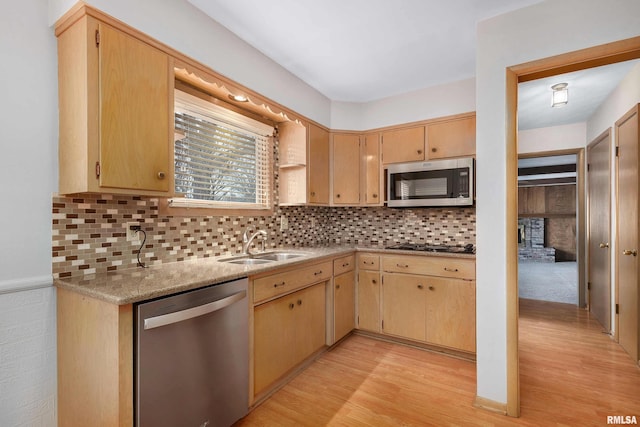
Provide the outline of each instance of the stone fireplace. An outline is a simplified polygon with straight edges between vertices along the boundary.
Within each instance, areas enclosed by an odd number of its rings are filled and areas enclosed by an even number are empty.
[[[518,232],[519,260],[523,261],[544,262],[555,262],[556,249],[552,247],[545,247],[545,218],[528,218],[519,218],[518,223]]]

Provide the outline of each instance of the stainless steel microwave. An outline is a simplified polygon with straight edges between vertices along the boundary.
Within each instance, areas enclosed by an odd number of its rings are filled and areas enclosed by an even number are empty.
[[[474,201],[474,159],[470,157],[454,159],[426,161],[394,164],[389,165],[387,171],[387,206],[392,207],[417,207],[440,206],[472,206]]]

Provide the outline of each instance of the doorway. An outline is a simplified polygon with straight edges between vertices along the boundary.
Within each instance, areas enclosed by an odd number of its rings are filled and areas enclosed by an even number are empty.
[[[514,343],[507,346],[507,414],[518,417],[520,411],[520,400],[518,342],[517,249],[517,189],[515,183],[517,178],[518,136],[517,128],[518,98],[518,83],[559,74],[566,71],[583,70],[602,65],[616,63],[627,60],[640,58],[640,37],[633,38],[585,49],[506,68],[506,117],[507,175],[511,183],[506,195],[507,217],[506,225],[507,245],[507,298],[506,302],[507,322],[507,342]],[[508,266],[515,265],[515,269]]]
[[[580,299],[579,276],[578,253],[578,239],[578,231],[577,155],[547,153],[543,155],[520,156],[518,163],[518,292],[520,298],[579,305]]]

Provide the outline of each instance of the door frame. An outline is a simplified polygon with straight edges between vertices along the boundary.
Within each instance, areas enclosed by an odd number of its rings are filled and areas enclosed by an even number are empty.
[[[506,356],[507,366],[507,415],[518,417],[520,413],[518,334],[518,306],[517,269],[518,254],[517,243],[518,200],[517,183],[517,161],[518,157],[517,126],[517,95],[519,83],[599,66],[640,58],[640,36],[622,40],[511,66],[505,69],[506,91],[505,101],[506,107],[505,121],[506,139],[506,221],[506,306],[507,322],[506,326],[507,352]]]
[[[612,135],[613,131],[611,125],[587,144],[586,148],[587,158],[587,164],[590,164],[588,156],[590,149],[594,147],[601,142],[606,141],[609,149],[608,177],[609,193],[607,204],[609,211],[609,220],[607,226],[608,231],[609,257],[608,282],[609,286],[609,329],[607,332],[611,333],[612,329],[618,330],[614,326],[614,321],[611,320],[613,296],[612,287],[612,270],[613,264],[611,260],[612,254],[614,254],[613,250],[615,246],[612,241],[614,239],[612,231],[612,192],[611,188],[613,172],[612,167],[611,149],[613,141]],[[590,266],[591,255],[589,243],[591,240],[590,223],[591,219],[590,198],[591,177],[587,167],[587,180],[589,188],[586,193],[587,225],[587,237],[586,241],[587,261],[587,281],[591,282],[591,271]],[[591,292],[587,292],[589,297],[587,307],[591,313],[592,306],[591,297]]]
[[[576,246],[577,258],[576,256],[578,279],[578,306],[583,309],[586,305],[587,285],[587,262],[586,264],[587,244],[586,209],[586,185],[585,148],[577,148],[549,151],[533,152],[523,153],[518,155],[518,159],[544,157],[566,155],[576,155],[576,193],[577,197],[576,204]]]

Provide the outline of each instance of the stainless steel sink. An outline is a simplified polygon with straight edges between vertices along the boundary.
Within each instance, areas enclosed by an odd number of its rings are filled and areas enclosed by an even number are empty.
[[[301,252],[279,251],[272,252],[268,252],[248,255],[243,255],[227,258],[219,259],[218,262],[224,262],[228,263],[249,265],[270,263],[270,262],[287,260],[302,257],[307,255],[307,253]]]

